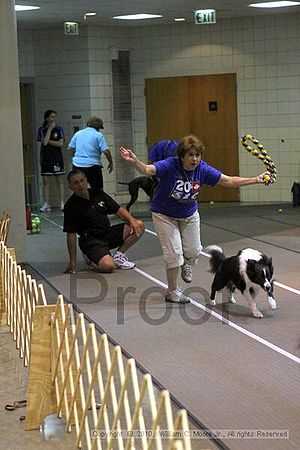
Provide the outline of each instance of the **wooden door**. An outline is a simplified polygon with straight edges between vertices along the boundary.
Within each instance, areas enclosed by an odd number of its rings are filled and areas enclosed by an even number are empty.
[[[177,139],[187,134],[190,127],[190,123],[189,112],[187,107],[188,89],[187,77],[175,77],[173,78],[147,79],[145,84],[146,98],[147,128],[147,144],[149,148],[156,142],[161,139]]]
[[[157,141],[161,139],[179,139],[188,134],[194,134],[202,139],[206,149],[203,158],[207,163],[221,170],[223,174],[234,175],[239,175],[236,93],[236,74],[221,74],[219,75],[210,75],[186,77],[178,77],[151,79],[146,80],[147,143],[149,148]],[[239,201],[239,190],[217,186],[213,188],[204,187],[198,201]]]
[[[28,85],[22,83],[20,86],[21,113],[22,136],[23,146],[24,171],[24,177],[25,177],[34,173],[34,162],[32,156],[31,148],[32,140],[30,120],[31,119],[30,108],[30,90]]]
[[[26,203],[34,207],[39,205],[39,194],[38,171],[38,162],[34,140],[36,140],[36,132],[33,128],[33,88],[31,84],[20,83],[21,116],[23,149],[24,173]]]

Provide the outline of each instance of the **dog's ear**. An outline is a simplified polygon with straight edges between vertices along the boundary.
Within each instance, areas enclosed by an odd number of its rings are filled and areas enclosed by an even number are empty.
[[[268,261],[268,266],[267,264],[270,274],[270,276],[273,277],[274,270],[273,265],[272,258],[269,258]]]
[[[272,258],[271,256],[268,260],[268,267],[270,267],[270,269],[273,265]]]

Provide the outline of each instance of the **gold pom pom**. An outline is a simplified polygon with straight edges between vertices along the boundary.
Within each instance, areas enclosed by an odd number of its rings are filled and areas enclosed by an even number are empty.
[[[250,153],[254,156],[258,158],[266,166],[267,170],[266,174],[264,176],[264,182],[266,186],[270,183],[274,183],[276,179],[277,175],[276,168],[274,163],[268,153],[268,150],[264,148],[263,144],[262,144],[254,137],[250,134],[245,134],[241,139],[242,146]],[[246,140],[250,140],[257,148],[253,148],[247,144]]]

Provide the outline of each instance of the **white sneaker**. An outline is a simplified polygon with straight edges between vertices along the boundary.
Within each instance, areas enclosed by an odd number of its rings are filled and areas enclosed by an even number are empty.
[[[123,253],[119,251],[118,251],[114,254],[113,258],[115,262],[117,268],[122,269],[129,270],[127,269],[132,269],[135,267],[135,263],[128,261],[128,258],[125,253]]]
[[[63,211],[64,209],[64,203],[62,200],[60,203],[60,210]]]
[[[40,208],[40,212],[47,212],[51,211],[51,207],[50,206],[46,201],[43,206]]]
[[[183,280],[187,283],[191,283],[192,281],[192,267],[189,265],[185,263],[181,266],[181,276]]]
[[[190,299],[184,295],[180,289],[178,287],[176,290],[169,292],[167,291],[165,295],[165,300],[166,302],[181,303],[190,303]]]

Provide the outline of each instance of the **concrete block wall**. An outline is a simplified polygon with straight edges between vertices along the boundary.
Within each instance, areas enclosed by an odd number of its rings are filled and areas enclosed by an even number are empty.
[[[34,76],[36,87],[38,116],[42,117],[44,110],[50,107],[58,110],[60,122],[65,129],[68,140],[72,134],[73,127],[72,114],[81,113],[83,122],[92,114],[100,114],[105,122],[105,134],[114,155],[114,142],[112,116],[110,63],[111,59],[111,49],[130,49],[132,57],[132,85],[135,151],[143,160],[147,160],[146,140],[146,117],[144,91],[144,78],[198,75],[221,73],[237,73],[238,128],[240,135],[249,132],[259,139],[269,151],[278,168],[278,182],[265,189],[254,186],[241,189],[241,200],[247,202],[289,201],[292,182],[300,179],[300,153],[298,144],[300,129],[300,14],[289,13],[281,15],[277,14],[261,17],[221,20],[214,25],[197,25],[180,23],[160,26],[114,27],[83,27],[79,36],[65,36],[61,28],[42,30],[19,30],[19,48],[20,74]],[[264,170],[264,166],[256,159],[252,157],[240,146],[239,164],[241,176],[250,176]],[[104,171],[104,179],[107,192],[115,196],[115,178]],[[126,202],[126,194],[116,196],[118,201]]]

